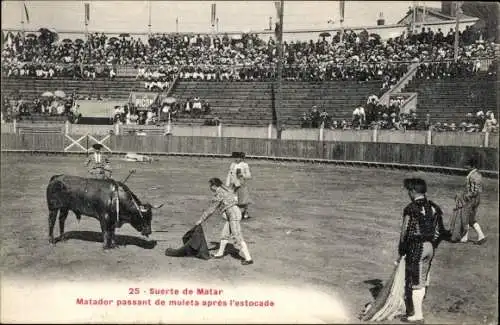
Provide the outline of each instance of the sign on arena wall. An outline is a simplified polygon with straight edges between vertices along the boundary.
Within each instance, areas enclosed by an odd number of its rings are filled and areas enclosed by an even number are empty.
[[[137,109],[142,110],[147,110],[155,101],[158,95],[156,93],[144,92],[131,92],[131,93],[129,97],[129,104],[130,104],[134,105]]]

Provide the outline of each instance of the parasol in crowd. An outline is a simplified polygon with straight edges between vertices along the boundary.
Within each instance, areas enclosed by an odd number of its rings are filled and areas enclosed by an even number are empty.
[[[108,43],[112,43],[117,42],[120,40],[116,37],[111,37],[108,42]]]
[[[54,92],[54,96],[57,97],[61,98],[65,98],[66,96],[65,92],[60,90],[58,90]]]
[[[75,40],[75,43],[78,44],[82,44],[85,42],[81,39],[79,38]]]
[[[46,92],[45,92],[40,96],[45,97],[53,97],[54,95],[54,94],[48,91]]]
[[[162,104],[168,104],[168,105],[172,104],[176,102],[176,99],[173,97],[169,97],[165,98],[162,102]]]
[[[67,38],[65,39],[64,40],[63,38],[62,43],[67,43],[65,44],[69,43],[72,43],[72,40]]]
[[[331,34],[327,32],[323,32],[318,35],[323,38],[330,37],[331,35]]]
[[[28,35],[27,33],[26,38],[31,38],[36,39],[37,37],[38,36],[32,33],[29,34]]]
[[[130,34],[128,33],[123,33],[119,34],[119,37],[130,37]]]

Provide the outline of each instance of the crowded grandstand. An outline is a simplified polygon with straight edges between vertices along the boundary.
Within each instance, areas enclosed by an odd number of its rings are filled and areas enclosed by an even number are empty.
[[[54,120],[68,120],[72,123],[83,122],[80,101],[114,101],[113,109],[109,108],[109,123],[156,125],[167,121],[211,125],[225,124],[274,125],[280,119],[280,128],[295,128],[365,129],[370,128],[409,130],[463,131],[469,132],[497,131],[496,112],[482,106],[476,99],[484,100],[486,104],[494,103],[494,99],[483,99],[484,86],[491,88],[496,78],[495,43],[485,39],[481,29],[468,25],[456,35],[454,29],[445,30],[427,27],[406,30],[396,37],[383,38],[375,31],[347,29],[333,33],[324,33],[308,41],[284,41],[281,75],[284,102],[277,117],[273,102],[276,92],[279,52],[277,38],[250,32],[238,35],[177,33],[150,34],[146,39],[125,33],[113,36],[102,33],[89,33],[86,38],[66,38],[52,29],[43,28],[36,32],[4,32],[2,36],[2,77],[5,85],[2,94],[2,121],[26,119],[30,116],[49,116]],[[410,93],[421,93],[420,84],[461,80],[473,78],[482,84],[476,89],[469,85],[466,91],[467,101],[456,103],[460,108],[446,112],[436,112],[432,104],[434,94],[420,94],[422,99],[412,104]],[[222,93],[214,97],[213,92],[228,83],[240,83],[240,90],[246,89],[240,100],[237,93]],[[235,120],[231,112],[242,106],[250,110],[255,106],[260,106],[253,118]],[[331,85],[319,92],[313,89],[317,83]],[[171,103],[160,102],[160,96],[175,98]],[[142,105],[131,98],[147,98]],[[64,97],[51,95],[56,91],[68,94]],[[19,86],[24,83],[34,85],[26,90]],[[197,84],[197,91],[190,90],[189,83]],[[158,96],[154,98],[147,94],[140,96],[141,92],[149,92]],[[404,79],[405,87],[394,91]],[[241,116],[248,112],[241,107]],[[71,86],[63,80],[72,80]],[[260,108],[264,112],[259,118]]]

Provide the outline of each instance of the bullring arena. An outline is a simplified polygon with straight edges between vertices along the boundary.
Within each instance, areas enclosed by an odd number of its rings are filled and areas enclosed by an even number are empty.
[[[458,48],[459,53],[472,52],[472,58],[453,60],[453,42],[445,46],[439,40],[422,38],[420,46],[440,47],[449,54],[445,61],[419,51],[417,61],[392,62],[395,66],[370,65],[363,71],[374,76],[364,80],[357,68],[343,70],[344,80],[333,72],[309,78],[279,57],[277,68],[255,64],[254,70],[229,63],[214,67],[204,65],[197,78],[188,66],[146,60],[145,65],[112,64],[115,75],[95,74],[94,62],[82,63],[80,75],[66,63],[52,77],[42,76],[43,64],[24,69],[32,63],[16,64],[20,49],[11,45],[26,37],[3,35],[2,74],[1,183],[0,315],[3,323],[353,323],[376,323],[359,319],[366,304],[374,301],[395,270],[403,209],[410,201],[402,180],[409,177],[423,178],[428,184],[428,197],[443,208],[445,228],[449,229],[456,205],[455,194],[464,190],[467,160],[476,156],[483,179],[478,219],[488,240],[480,246],[473,230],[467,243],[442,242],[436,251],[423,308],[426,324],[498,324],[499,199],[498,164],[498,44],[475,39],[469,30]],[[103,155],[109,158],[113,180],[123,181],[143,202],[164,206],[153,210],[152,234],[145,238],[128,223],[116,229],[118,248],[103,250],[103,237],[98,220],[84,216],[79,222],[71,211],[66,221],[66,239],[59,238],[59,224],[55,226],[56,244],[49,244],[46,188],[52,176],[61,174],[90,177],[85,162],[94,156],[94,144],[101,144]],[[223,259],[166,256],[165,249],[181,247],[183,235],[194,226],[211,199],[208,180],[214,176],[225,180],[234,152],[244,152],[251,170],[249,218],[241,221],[242,231],[255,263],[241,266],[238,248],[230,242]],[[218,214],[202,224],[209,251],[217,251],[223,220]],[[99,34],[77,42],[61,33],[52,41],[60,51],[66,46],[76,49],[93,41],[100,48]],[[160,50],[179,35],[174,33],[149,37],[163,45],[148,44],[149,49],[170,58]],[[318,38],[348,65],[352,63],[339,48],[334,34]],[[45,101],[74,105],[64,114],[46,113]],[[163,65],[167,75],[142,79],[137,72],[145,66],[154,70]],[[356,36],[343,29],[344,45],[358,52]],[[365,51],[389,47],[370,34]],[[412,46],[410,36],[392,44],[401,54]],[[252,36],[254,42],[272,36],[282,43],[284,35],[272,31]],[[224,49],[248,54],[236,36]],[[385,29],[400,31],[411,27],[400,23],[369,31],[383,35]],[[48,45],[41,39],[56,31],[36,31],[38,49]],[[117,50],[136,36],[118,36]],[[152,80],[169,84],[146,89]],[[203,102],[203,109],[195,113],[193,104]],[[382,323],[399,324],[403,321],[398,317]],[[240,72],[226,79],[230,67]],[[377,69],[391,78],[377,77]],[[448,27],[455,19],[439,22]],[[184,44],[184,51],[199,51]],[[317,68],[310,61],[304,70]],[[131,161],[144,154],[145,161]],[[297,40],[303,50],[310,46]]]
[[[451,215],[454,204],[451,194],[464,183],[462,177],[432,173],[319,164],[249,160],[255,176],[252,186],[254,219],[242,224],[256,262],[252,267],[242,269],[237,260],[228,256],[224,261],[203,261],[192,258],[169,258],[163,255],[166,248],[178,246],[182,236],[196,221],[207,200],[207,175],[221,175],[221,167],[229,163],[228,159],[197,157],[162,157],[156,162],[144,165],[128,181],[129,186],[139,195],[153,202],[164,202],[165,206],[155,214],[153,221],[153,236],[145,241],[128,225],[118,230],[118,242],[124,246],[112,252],[102,251],[98,222],[86,217],[78,224],[72,214],[67,220],[67,231],[70,239],[53,247],[47,243],[47,212],[44,192],[48,179],[55,173],[84,175],[81,156],[68,157],[4,153],[2,159],[2,230],[2,280],[20,279],[24,282],[39,281],[49,286],[57,282],[83,283],[107,283],[119,278],[129,283],[147,282],[172,285],[172,281],[210,283],[231,287],[239,283],[264,290],[273,285],[306,292],[314,288],[325,295],[325,307],[340,307],[333,313],[318,309],[319,316],[305,314],[296,319],[308,316],[320,321],[337,322],[336,313],[341,313],[340,322],[356,321],[356,316],[364,304],[369,301],[373,280],[386,281],[393,267],[399,233],[401,208],[407,200],[400,181],[409,174],[423,176],[429,183],[430,197],[443,205],[447,220]],[[487,179],[481,216],[490,240],[486,247],[443,243],[437,254],[432,275],[433,281],[427,309],[433,323],[477,322],[492,323],[497,316],[496,299],[496,280],[498,253],[498,188],[495,180]],[[222,221],[214,217],[205,227],[207,239],[214,246]],[[125,178],[135,163],[115,162],[117,179]],[[294,310],[290,317],[297,316]]]

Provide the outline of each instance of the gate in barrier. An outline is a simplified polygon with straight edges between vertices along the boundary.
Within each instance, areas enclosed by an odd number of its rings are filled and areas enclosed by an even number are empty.
[[[84,135],[77,138],[74,138],[67,134],[64,135],[64,152],[82,152],[87,153],[92,152],[95,150],[91,147],[95,144],[102,144],[102,151],[112,153],[112,150],[108,147],[111,135],[107,135],[101,138],[95,137],[87,133]]]

